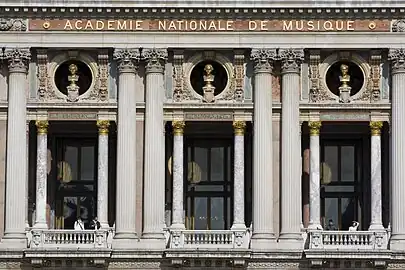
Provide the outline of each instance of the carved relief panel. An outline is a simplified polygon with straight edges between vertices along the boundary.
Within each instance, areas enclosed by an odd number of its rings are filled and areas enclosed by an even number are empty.
[[[244,98],[245,57],[243,50],[235,50],[233,60],[222,54],[212,51],[205,51],[200,53],[196,53],[189,56],[181,50],[175,50],[173,57],[173,102],[211,103],[224,103],[243,102]]]
[[[37,78],[38,84],[37,99],[42,102],[61,102],[76,103],[106,102],[108,101],[109,71],[108,65],[109,63],[109,55],[107,50],[101,50],[97,53],[89,53],[80,51],[50,52],[44,49],[39,49],[37,52]]]
[[[311,50],[309,57],[309,73],[310,103],[368,103],[381,101],[381,67],[382,59],[380,51],[371,51],[368,55],[368,59],[364,58],[360,55],[350,51],[335,53],[322,58],[321,54],[319,50]]]

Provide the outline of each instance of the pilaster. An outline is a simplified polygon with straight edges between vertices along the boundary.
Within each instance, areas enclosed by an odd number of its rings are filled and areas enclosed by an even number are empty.
[[[301,230],[301,180],[301,161],[300,157],[301,150],[299,146],[301,145],[300,134],[299,102],[300,96],[300,70],[301,64],[304,58],[304,53],[302,49],[279,49],[279,57],[281,61],[282,85],[282,93],[281,132],[282,136],[281,141],[281,181],[282,185],[281,190],[281,229],[279,241],[281,243],[288,242],[288,245],[281,246],[290,249],[300,248],[303,241]],[[291,246],[292,241],[298,245]]]
[[[113,249],[127,249],[135,246],[138,241],[134,241],[137,237],[135,224],[136,224],[135,208],[136,202],[136,180],[136,106],[135,88],[136,82],[136,75],[138,64],[140,57],[139,50],[123,49],[117,49],[114,53],[114,58],[118,64],[118,73],[119,87],[118,92],[117,141],[117,167],[116,200],[116,230],[113,243]]]
[[[258,250],[275,249],[275,237],[273,225],[273,160],[272,155],[273,151],[272,142],[272,88],[272,77],[273,61],[276,60],[276,49],[253,49],[251,53],[251,59],[254,63],[254,91],[255,95],[254,100],[253,131],[254,135],[253,142],[253,223],[252,248]]]

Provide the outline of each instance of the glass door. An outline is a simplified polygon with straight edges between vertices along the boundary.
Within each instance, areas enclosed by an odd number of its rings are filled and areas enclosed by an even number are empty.
[[[194,230],[225,230],[230,228],[232,223],[232,170],[233,166],[232,157],[232,140],[202,139],[190,139],[186,141],[186,158],[187,164],[185,164],[185,196],[186,228]]]

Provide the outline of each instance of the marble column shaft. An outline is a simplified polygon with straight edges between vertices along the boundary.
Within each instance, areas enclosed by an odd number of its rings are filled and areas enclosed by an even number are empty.
[[[405,49],[391,49],[389,52],[389,57],[391,61],[392,87],[392,113],[391,111],[392,131],[391,137],[392,143],[392,180],[391,198],[392,202],[391,223],[392,234],[391,235],[391,249],[396,250],[402,250],[405,245],[405,189],[405,135],[405,122],[403,118],[405,114]]]
[[[271,49],[252,49],[251,58],[254,62],[254,92],[253,139],[253,236],[253,240],[257,242],[268,239],[274,239],[273,214],[273,173],[272,120],[272,74],[273,62],[276,58],[276,51]],[[251,245],[255,246],[254,241]]]
[[[370,122],[371,136],[371,220],[369,230],[384,230],[382,223],[382,182],[381,159],[381,130],[383,126],[383,122],[379,121]]]
[[[136,75],[138,62],[140,58],[139,50],[117,49],[114,53],[114,57],[118,63],[119,82],[118,97],[117,145],[117,163],[116,196],[116,225],[115,239],[131,239],[136,238],[136,218],[135,214],[136,198],[136,111]]]
[[[8,96],[7,145],[6,180],[6,199],[5,224],[5,231],[3,240],[16,240],[15,246],[25,245],[26,240],[25,231],[25,208],[27,177],[27,156],[26,145],[27,141],[26,130],[26,108],[27,90],[26,80],[28,68],[28,62],[30,59],[30,53],[29,49],[6,49],[3,56],[8,61],[9,75],[8,83],[9,87]],[[11,242],[8,247],[13,248]]]
[[[37,155],[36,178],[36,218],[34,226],[36,228],[46,229],[48,227],[46,217],[47,193],[47,156],[47,143],[48,121],[44,120],[36,120],[37,134]]]
[[[244,169],[245,171],[244,156],[244,136],[246,125],[245,121],[233,121],[234,135],[234,192],[234,219],[232,229],[245,229],[246,227],[244,218],[245,216],[245,209],[244,205],[245,201],[245,195],[244,191],[245,189],[244,185],[245,177]]]
[[[321,121],[316,121],[312,122],[309,122],[308,125],[310,132],[310,171],[309,194],[309,210],[310,214],[309,229],[320,229],[322,226],[320,220],[320,216],[321,212],[320,207],[320,148],[320,137],[319,139],[321,125]]]
[[[98,134],[98,175],[97,198],[97,216],[99,221],[102,228],[109,228],[108,219],[108,176],[109,166],[108,161],[109,153],[108,155],[109,143],[109,137],[108,135],[110,123],[109,120],[97,120]]]
[[[141,54],[146,63],[146,86],[145,97],[146,101],[145,110],[145,142],[144,189],[144,220],[143,238],[158,239],[164,238],[163,229],[165,226],[164,218],[165,212],[165,163],[164,159],[165,155],[164,132],[163,106],[164,96],[164,67],[167,56],[167,50],[153,49],[144,49]]]
[[[184,209],[183,195],[184,197],[183,186],[184,180],[183,176],[184,172],[184,154],[183,150],[184,148],[183,142],[183,138],[185,123],[184,121],[172,121],[173,131],[173,169],[173,215],[172,228],[177,229],[185,229],[184,218]]]
[[[301,161],[300,157],[301,149],[297,146],[301,145],[300,136],[300,116],[299,107],[300,93],[300,67],[304,57],[304,52],[300,49],[279,49],[279,56],[282,61],[282,67],[281,71],[282,75],[282,90],[281,133],[282,137],[281,142],[281,219],[281,226],[280,239],[302,239],[301,230],[301,196]]]

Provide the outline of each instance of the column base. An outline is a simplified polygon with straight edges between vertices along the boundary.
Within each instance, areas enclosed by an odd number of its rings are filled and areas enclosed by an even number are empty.
[[[253,235],[251,239],[251,248],[257,251],[259,250],[263,251],[264,250],[276,250],[277,248],[277,244],[275,235],[271,233],[257,233]]]
[[[103,229],[110,229],[111,228],[107,222],[104,223],[100,222],[100,228]]]
[[[231,228],[231,230],[246,230],[246,228],[245,224],[233,224]]]
[[[389,249],[393,251],[402,251],[404,250],[405,242],[405,234],[398,234],[391,236],[391,238],[389,240]]]
[[[321,224],[309,224],[308,226],[308,230],[323,230],[323,228]]]
[[[0,250],[19,250],[26,249],[28,245],[28,243],[27,238],[25,234],[7,234],[1,239],[0,246]]]
[[[38,222],[34,224],[33,228],[36,229],[48,229],[48,226],[46,222],[42,223],[44,222]]]
[[[304,247],[304,240],[302,236],[302,234],[297,235],[295,234],[288,234],[288,238],[287,235],[284,235],[284,237],[280,236],[279,240],[278,241],[278,248],[282,250],[287,250],[291,251],[302,250]]]
[[[172,230],[185,230],[185,225],[180,223],[178,224],[172,224],[169,229]]]
[[[120,233],[115,235],[113,240],[112,243],[112,248],[115,249],[136,249],[141,248],[140,241],[140,240],[136,235],[135,233]]]
[[[370,224],[370,226],[368,230],[371,231],[386,231],[382,224]]]
[[[164,238],[159,238],[161,239],[155,238],[149,238],[147,239],[143,238],[140,240],[140,244],[141,244],[143,249],[150,250],[162,250],[166,249],[166,239]]]

